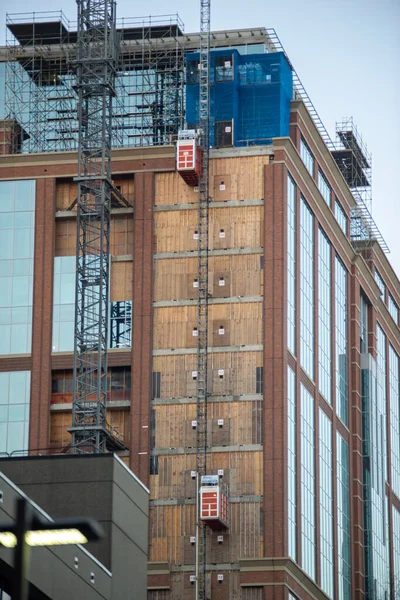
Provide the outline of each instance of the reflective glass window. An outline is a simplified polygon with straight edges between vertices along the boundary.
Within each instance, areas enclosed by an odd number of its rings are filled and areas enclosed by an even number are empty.
[[[319,228],[318,237],[318,337],[318,352],[319,390],[328,402],[331,403],[331,336],[332,332],[331,317],[331,246],[323,231]]]
[[[330,206],[331,194],[331,188],[326,178],[320,169],[318,171],[318,187],[327,205]]]
[[[319,443],[320,509],[320,557],[321,587],[326,594],[333,599],[334,589],[333,550],[333,487],[332,454],[332,423],[325,413],[320,408],[319,413]]]
[[[350,545],[350,501],[349,478],[349,450],[348,445],[338,432],[336,441],[337,447],[337,523],[338,545],[338,600],[351,600],[351,568]]]
[[[381,430],[381,438],[379,444],[381,447],[381,457],[378,459],[382,466],[383,470],[383,480],[387,480],[387,454],[386,450],[387,446],[386,435],[386,408],[387,404],[386,399],[386,365],[387,361],[386,350],[386,337],[381,327],[377,323],[377,329],[376,333],[377,337],[377,355],[376,359],[377,365],[377,401],[378,409],[381,415],[381,423],[378,425]]]
[[[131,340],[132,332],[131,328],[132,314],[132,301],[122,301],[118,302],[110,302],[110,348],[120,348],[131,347]]]
[[[393,319],[397,326],[399,323],[399,311],[398,307],[390,293],[388,295],[388,308],[389,312]]]
[[[31,349],[33,276],[34,236],[35,181],[28,180],[0,182],[0,355],[30,353]]]
[[[53,352],[74,351],[74,333],[76,261],[75,256],[54,257],[54,283],[53,306],[53,333],[52,348]],[[131,347],[131,322],[132,302],[130,301],[110,302],[109,309],[109,348],[115,348]]]
[[[346,426],[348,422],[348,347],[347,324],[348,313],[347,306],[347,272],[344,266],[337,256],[335,259],[335,347],[336,369],[336,412]]]
[[[375,278],[375,280],[381,292],[381,298],[384,302],[385,300],[385,294],[386,286],[383,280],[378,271],[379,270],[375,270],[374,276]]]
[[[287,198],[288,202],[287,231],[288,244],[287,255],[287,308],[288,312],[287,341],[289,350],[295,355],[296,351],[296,187],[291,177],[288,175],[287,184]]]
[[[296,443],[296,385],[295,374],[289,366],[288,369],[288,379],[287,383],[288,397],[288,489],[288,552],[290,557],[297,562],[297,519],[296,515],[297,499],[296,485],[297,479],[297,471],[296,464],[297,460]]]
[[[316,518],[315,495],[315,450],[314,435],[315,431],[314,424],[314,399],[302,384],[301,387],[300,410],[301,421],[300,426],[301,470],[301,533],[302,555],[302,567],[307,574],[314,580],[316,575],[316,539],[315,524]]]
[[[339,225],[343,232],[347,235],[347,217],[345,212],[339,201],[335,198],[335,217]]]
[[[53,335],[52,348],[53,352],[64,351],[73,351],[74,347],[74,323],[75,301],[75,283],[76,261],[75,256],[68,256],[64,257],[55,257],[54,262],[54,284],[53,307]]]
[[[385,597],[389,592],[389,551],[388,528],[388,511],[386,493],[387,465],[386,416],[386,339],[381,327],[377,324],[376,333],[376,361],[370,354],[362,355],[361,387],[362,395],[362,430],[364,529],[365,563],[365,580],[366,596],[371,597]]]
[[[312,380],[314,377],[314,271],[314,216],[305,200],[301,197],[300,222],[300,362],[302,367]]]
[[[6,63],[1,61],[0,66],[0,119],[4,119],[6,117],[5,110],[5,75]]]
[[[400,597],[400,513],[395,506],[392,506],[393,533],[393,568],[394,592],[395,592],[394,599],[395,600]]]
[[[307,169],[312,177],[314,177],[314,158],[312,153],[307,144],[303,138],[301,138],[300,147],[300,155]]]
[[[368,303],[365,297],[361,293],[360,304],[360,352],[363,354],[368,352],[368,330],[369,332],[368,323]]]
[[[0,456],[5,456],[26,454],[28,449],[30,393],[30,371],[16,371],[14,372],[0,372]]]
[[[391,485],[394,492],[400,500],[400,398],[399,357],[390,344],[389,347],[389,384],[390,406],[390,420],[391,442]]]

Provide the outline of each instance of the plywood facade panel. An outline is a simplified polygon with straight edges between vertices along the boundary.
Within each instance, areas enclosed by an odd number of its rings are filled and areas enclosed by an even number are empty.
[[[115,216],[111,216],[110,233],[110,248],[112,257],[113,256],[133,255],[133,221],[132,214],[127,215]]]
[[[56,210],[58,211],[67,210],[77,198],[77,184],[70,180],[59,180],[56,185]],[[126,200],[133,206],[133,199],[134,181],[132,176],[128,178],[117,178],[113,179],[113,183],[120,191]],[[76,206],[72,209],[76,211]]]
[[[70,219],[56,220],[55,243],[55,256],[76,256],[76,219],[72,218]]]
[[[263,188],[264,174],[263,169],[264,165],[269,163],[269,157],[264,155],[235,158],[219,158],[210,160],[210,195],[213,200],[242,200],[263,198],[264,194]],[[198,199],[197,189],[186,185],[177,172],[157,173],[155,177],[155,205],[169,205],[191,203],[197,203]]]
[[[209,377],[209,392],[213,395],[252,394],[257,393],[256,374],[256,368],[262,366],[263,356],[262,352],[250,351],[246,352],[232,352],[210,353],[208,361]],[[195,397],[197,392],[196,376],[197,354],[193,354],[158,356],[153,357],[153,372],[160,372],[160,398]],[[221,380],[218,372],[221,368],[224,372]]]
[[[208,473],[217,473],[218,469],[224,469],[224,480],[229,486],[229,497],[235,497],[251,495],[260,497],[263,493],[262,451],[210,452],[207,457]],[[158,491],[157,495],[151,497],[159,499],[195,498],[194,485],[190,477],[191,470],[195,470],[196,458],[195,452],[190,453],[170,454],[158,455],[158,474],[150,476],[151,490]]]
[[[191,203],[198,203],[198,193],[195,188],[188,186],[178,174],[177,172],[170,172],[166,173],[155,173],[155,205],[169,205]]]
[[[261,443],[261,409],[262,399],[251,401],[229,402],[213,402],[208,405],[208,443],[213,446],[255,444]],[[158,405],[154,406],[154,436],[156,449],[166,449],[186,447],[196,447],[196,431],[192,425],[192,421],[196,419],[196,403],[192,404],[178,404]],[[224,421],[219,425],[218,420]]]
[[[209,256],[209,292],[214,297],[249,296],[261,295],[263,290],[262,283],[261,254],[241,254],[239,255]],[[183,258],[159,259],[154,262],[154,300],[159,301],[197,298],[197,288],[192,285],[197,278],[197,258]],[[222,276],[225,281],[225,286],[220,286],[219,281]]]
[[[239,248],[250,247],[263,247],[263,237],[261,233],[263,217],[263,206],[249,206],[222,208],[211,208],[209,212],[209,249]],[[198,215],[197,210],[176,210],[172,211],[155,212],[155,252],[171,252],[196,251],[198,246],[197,232],[198,228]]]
[[[133,251],[133,219],[131,214],[127,215],[119,216],[111,216],[110,239],[110,248],[112,256],[116,256],[131,255]],[[76,253],[76,220],[73,214],[70,219],[57,219],[56,224],[55,256],[74,256]]]
[[[72,415],[70,410],[67,411],[51,413],[50,422],[50,446],[53,448],[66,448],[71,441],[71,435],[68,431],[72,423]],[[111,410],[107,411],[107,422],[128,444],[130,435],[129,432],[129,409],[122,410]],[[52,394],[52,405],[57,398],[57,396],[63,396],[60,394]],[[72,400],[72,394],[64,398],[71,403]]]
[[[210,212],[209,237],[210,249],[230,248],[263,247],[263,237],[261,234],[261,225],[263,218],[263,206],[244,206],[242,207],[216,208],[211,208]]]
[[[211,191],[214,200],[225,200],[227,199],[234,200],[259,199],[264,197],[263,180],[264,182],[263,169],[264,165],[269,163],[269,156],[253,156],[252,157],[228,158],[213,159],[210,163],[210,173]]]
[[[71,412],[65,412],[60,413],[52,413],[50,417],[50,447],[55,449],[66,448],[71,441],[71,436],[67,429],[72,425],[72,419]]]
[[[193,552],[190,546],[190,536],[195,536],[195,504],[189,505],[163,505],[153,506],[150,510],[151,529],[150,534],[151,542],[149,560],[154,561],[167,561],[175,564],[192,563]],[[261,502],[248,502],[244,501],[240,503],[230,503],[230,522],[229,533],[226,532],[224,546],[219,546],[217,540],[217,534],[208,535],[209,556],[213,556],[221,563],[237,562],[241,558],[255,558],[263,555],[263,536],[260,527],[262,508]]]
[[[112,301],[132,300],[132,288],[133,266],[132,261],[119,261],[117,262],[113,262],[111,268],[111,276],[110,299]]]
[[[198,239],[195,237],[198,229],[198,210],[175,210],[171,211],[154,212],[154,235],[155,239],[154,252],[174,252],[191,250],[196,251],[198,246]]]
[[[208,343],[213,346],[236,345],[250,345],[261,344],[263,331],[262,320],[262,303],[248,303],[217,304],[209,306],[209,334]],[[183,348],[188,348],[196,346],[197,340],[197,306],[191,306],[163,307],[154,309],[154,322],[153,345],[154,349]]]

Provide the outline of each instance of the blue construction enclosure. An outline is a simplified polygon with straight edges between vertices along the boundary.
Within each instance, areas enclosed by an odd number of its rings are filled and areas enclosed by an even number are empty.
[[[210,147],[247,146],[265,144],[270,144],[273,137],[289,136],[290,102],[292,98],[293,86],[291,69],[283,53],[257,54],[240,55],[234,48],[211,51],[210,60]],[[188,128],[197,128],[199,120],[199,79],[198,75],[199,53],[193,52],[186,54],[186,121]]]

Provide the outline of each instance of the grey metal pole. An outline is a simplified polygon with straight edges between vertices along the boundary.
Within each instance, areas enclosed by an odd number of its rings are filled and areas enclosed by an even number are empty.
[[[29,504],[25,498],[17,498],[17,504],[16,527],[16,535],[17,541],[14,552],[14,575],[13,600],[28,600],[28,582],[27,578],[29,565],[30,553],[30,549],[26,541],[26,532],[30,530],[32,517]]]

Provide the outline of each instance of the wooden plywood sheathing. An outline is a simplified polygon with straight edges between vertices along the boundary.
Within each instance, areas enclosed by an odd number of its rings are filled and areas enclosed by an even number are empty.
[[[209,366],[211,381],[210,393],[214,395],[257,394],[256,368],[263,365],[263,352],[249,351],[247,352],[231,352],[209,353]],[[185,398],[195,396],[196,380],[192,378],[196,372],[197,358],[196,353],[190,354],[162,356],[153,356],[153,372],[160,372],[160,398]],[[230,374],[225,380],[219,379],[218,372],[221,368]],[[214,377],[218,379],[214,388]],[[228,384],[224,386],[224,381]]]
[[[210,447],[231,446],[243,446],[260,445],[262,441],[262,413],[261,409],[262,401],[236,402],[227,403],[221,402],[210,404],[208,423],[208,442]],[[181,453],[183,448],[190,449],[196,446],[196,430],[192,423],[196,418],[196,409],[194,403],[189,405],[168,405],[155,407],[156,414],[155,419],[154,451],[177,449],[177,453]],[[218,424],[222,419],[223,425]]]
[[[244,303],[214,304],[209,306],[209,327],[208,342],[210,346],[240,346],[261,344],[263,335],[262,312],[262,302]],[[197,308],[196,305],[159,307],[154,309],[154,321],[153,346],[155,350],[162,349],[193,348],[197,347]]]
[[[113,262],[111,272],[110,300],[114,302],[118,301],[131,300],[132,298],[132,288],[133,266],[133,261],[122,261],[120,262]]]
[[[259,254],[242,255],[209,256],[209,290],[212,297],[251,296],[261,295],[262,285],[263,280]],[[154,301],[189,299],[196,299],[198,290],[192,285],[197,278],[197,258],[190,258],[162,259],[155,261]],[[219,283],[221,277],[230,279],[226,286],[221,292]]]
[[[209,241],[211,250],[216,249],[253,247],[263,247],[263,206],[250,206],[222,208],[213,208],[211,204],[209,215]],[[153,250],[157,253],[170,252],[197,251],[198,244],[197,231],[197,212],[193,210],[176,210],[172,211],[155,212],[154,217],[155,245]]]
[[[154,561],[166,561],[175,564],[185,564],[191,555],[190,546],[190,536],[194,535],[195,529],[194,519],[195,505],[165,505],[151,506],[150,511],[151,524],[150,533],[150,553],[149,560]],[[260,502],[250,502],[244,501],[240,503],[230,503],[230,525],[229,532],[226,536],[225,545],[218,551],[226,558],[221,562],[230,563],[238,562],[239,558],[254,558],[260,556],[263,550],[263,534],[260,526],[262,510]],[[214,548],[214,552],[217,544],[212,535],[208,535],[209,553]]]

